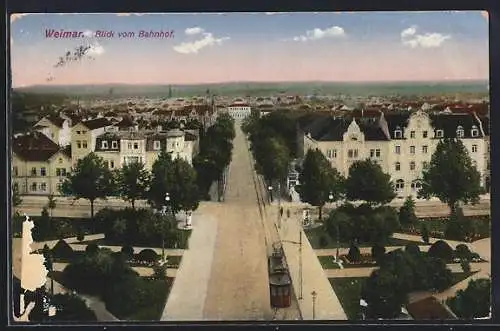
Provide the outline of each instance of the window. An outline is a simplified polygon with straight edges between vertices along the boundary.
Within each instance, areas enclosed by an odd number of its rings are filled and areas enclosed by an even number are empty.
[[[471,130],[471,136],[473,137],[477,137],[479,134],[479,132],[476,126],[473,126]]]
[[[102,149],[108,149],[108,142],[106,141],[102,141]]]
[[[488,161],[486,166],[486,170],[490,170],[490,162]]]
[[[428,136],[428,131],[423,131],[422,136],[424,137],[422,138],[427,138]]]
[[[415,131],[410,131],[410,138],[415,138]]]
[[[116,149],[118,146],[118,142],[116,141],[112,141],[112,145],[111,145],[113,149]]]
[[[18,167],[16,166],[12,168],[14,169],[13,170],[14,176],[18,176]]]
[[[47,184],[45,183],[41,183],[40,186],[40,191],[45,192],[47,189]]]
[[[415,154],[415,146],[410,146],[410,154]]]
[[[416,166],[415,162],[413,161],[411,162],[410,163],[410,170],[415,170]]]
[[[61,193],[62,193],[62,183],[57,183],[57,191]]]
[[[428,154],[428,146],[424,145],[423,147],[422,145],[422,153],[426,154],[427,152]]]
[[[57,168],[56,171],[56,176],[61,177],[66,176],[66,169],[64,168]]]
[[[160,150],[160,141],[154,141],[154,150]]]
[[[82,131],[82,134],[86,134],[87,131]]]
[[[63,159],[61,158],[59,158],[58,160],[58,164],[59,162],[60,164],[63,163]]]
[[[354,156],[354,151],[352,150],[348,150],[348,158],[353,158]]]
[[[472,145],[472,152],[475,153],[477,152],[477,145]]]
[[[424,169],[428,169],[429,165],[429,163],[425,161],[422,163],[422,168]]]
[[[443,130],[436,130],[436,138],[442,138],[443,136]]]
[[[139,146],[137,142],[135,142],[134,145],[134,149],[138,149],[139,147]]]
[[[105,160],[106,167],[109,169],[110,167],[109,161],[107,160]]]
[[[396,171],[400,171],[401,169],[401,163],[400,162],[396,162],[395,165],[395,169]]]
[[[46,176],[46,169],[45,167],[41,167],[40,170],[40,176]]]
[[[110,161],[110,168],[112,168],[113,170],[114,166],[114,161]]]
[[[77,134],[80,134],[82,132],[80,131],[76,131]]]
[[[398,129],[397,128],[394,132],[395,139],[396,138],[401,138],[402,136],[402,130]]]
[[[456,134],[458,138],[463,138],[464,136],[464,131],[462,126],[458,126],[457,129]]]
[[[76,141],[77,147],[78,148],[82,148],[81,141]]]
[[[395,152],[396,154],[400,154],[401,150],[400,146],[398,145],[396,145],[395,148]]]
[[[421,188],[421,184],[420,181],[415,181],[411,183],[411,187],[412,191],[415,191]]]
[[[371,158],[375,157],[375,149],[371,149],[370,152],[370,156]]]
[[[376,149],[375,151],[375,155],[376,157],[380,157],[381,156],[381,152],[380,149]]]
[[[87,148],[87,141],[82,141],[82,146],[83,148]]]
[[[31,170],[31,176],[36,176],[37,174],[36,169],[34,166]]]
[[[30,190],[33,191],[37,191],[37,183],[35,182],[36,183],[32,183],[30,186]]]
[[[402,179],[398,179],[396,182],[396,186],[395,184],[396,190],[401,191],[404,189],[404,181]]]
[[[128,149],[132,149],[132,144],[130,141],[128,144]]]

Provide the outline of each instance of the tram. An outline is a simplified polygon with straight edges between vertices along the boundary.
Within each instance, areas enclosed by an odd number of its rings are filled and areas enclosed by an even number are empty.
[[[291,306],[291,281],[281,245],[274,245],[272,255],[268,257],[269,282],[271,307],[276,308],[286,308]]]

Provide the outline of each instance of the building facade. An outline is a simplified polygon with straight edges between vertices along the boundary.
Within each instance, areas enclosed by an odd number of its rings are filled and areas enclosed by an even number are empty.
[[[61,146],[65,146],[71,143],[71,135],[70,120],[57,116],[47,116],[38,121],[34,126],[34,130],[41,132],[57,144]]]
[[[299,155],[303,158],[309,149],[319,149],[336,169],[344,176],[348,176],[350,166],[356,161],[367,159],[371,159],[378,163],[384,172],[389,174],[395,186],[398,199],[411,195],[415,197],[421,185],[420,181],[423,170],[429,166],[432,156],[440,139],[447,138],[457,138],[462,140],[473,162],[481,175],[481,185],[488,190],[490,184],[489,167],[489,131],[484,131],[484,123],[489,121],[480,118],[474,114],[445,114],[429,115],[422,111],[385,114],[381,112],[378,117],[354,117],[311,116],[299,123],[298,132],[298,141]]]

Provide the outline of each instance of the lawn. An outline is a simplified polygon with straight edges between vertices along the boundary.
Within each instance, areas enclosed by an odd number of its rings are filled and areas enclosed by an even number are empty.
[[[57,240],[63,238],[76,237],[80,231],[85,234],[91,234],[98,233],[92,225],[92,222],[87,218],[76,218],[56,217],[52,217],[51,220],[51,225],[52,231],[46,232],[48,233],[37,241],[44,241]],[[29,218],[36,223],[40,216],[33,216]]]
[[[452,286],[453,286],[462,281],[466,279],[474,274],[478,272],[479,271],[474,271],[476,272],[472,272],[466,273],[467,272],[453,273],[452,276]]]
[[[313,248],[314,249],[330,249],[337,248],[336,240],[332,239],[326,232],[322,227],[313,228],[305,230],[305,233]],[[401,239],[393,238],[389,238],[384,245],[385,247],[394,246],[405,246],[411,243],[415,243],[419,245],[426,245],[425,243],[412,241]],[[340,248],[350,248],[350,243],[340,241]],[[360,243],[357,247],[372,247],[374,243]],[[323,235],[326,245],[320,245],[320,239]]]
[[[366,278],[329,278],[330,283],[340,302],[347,316],[348,320],[357,320],[361,318],[359,302],[361,297],[361,293],[362,285]]]
[[[319,260],[324,270],[325,269],[339,269],[339,268],[338,264],[333,262],[334,260],[334,256],[318,256],[318,260]]]

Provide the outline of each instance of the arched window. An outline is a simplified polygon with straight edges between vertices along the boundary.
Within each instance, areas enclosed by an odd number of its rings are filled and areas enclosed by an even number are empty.
[[[411,187],[412,191],[416,191],[421,188],[421,182],[418,180],[416,180],[411,183]]]
[[[457,129],[456,133],[458,138],[463,138],[464,136],[464,130],[462,126],[458,126]]]
[[[396,190],[398,191],[402,191],[404,188],[404,180],[400,179],[399,178],[396,182]]]

